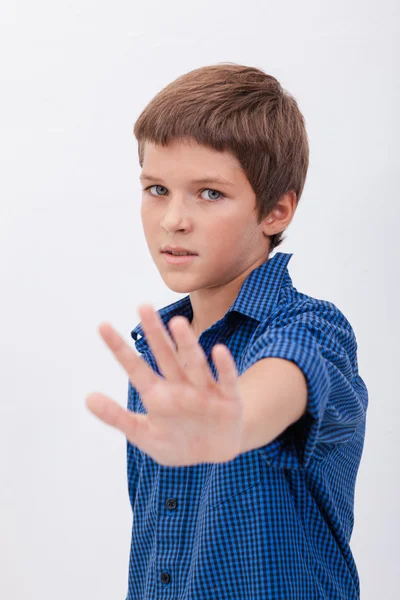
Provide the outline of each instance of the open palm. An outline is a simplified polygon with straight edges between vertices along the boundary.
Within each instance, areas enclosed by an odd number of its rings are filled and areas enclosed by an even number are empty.
[[[212,356],[218,375],[218,381],[215,380],[209,367],[206,356],[186,318],[182,316],[173,317],[168,324],[175,346],[158,314],[151,305],[144,305],[138,309],[146,339],[163,376],[158,375],[147,363],[145,359],[135,353],[109,323],[102,323],[98,329],[103,339],[127,373],[131,384],[136,388],[147,411],[147,416],[124,409],[118,404],[101,393],[92,393],[86,397],[86,404],[90,411],[108,425],[114,426],[124,433],[129,441],[164,466],[185,466],[208,462],[216,463],[232,460],[240,453],[243,430],[243,405],[238,389],[238,374],[234,360],[227,346],[218,343],[212,349]]]

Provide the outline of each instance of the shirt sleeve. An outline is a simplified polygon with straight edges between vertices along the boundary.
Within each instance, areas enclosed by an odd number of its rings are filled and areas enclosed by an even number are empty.
[[[243,372],[258,361],[268,357],[277,357],[294,362],[302,371],[306,379],[308,395],[306,413],[270,443],[257,449],[263,457],[270,465],[287,469],[307,468],[313,460],[323,457],[328,449],[338,444],[344,443],[352,438],[358,426],[365,418],[367,403],[367,390],[364,383],[358,374],[357,357],[357,343],[352,327],[346,318],[335,305],[327,301],[320,300],[314,305],[308,301],[301,304],[293,304],[259,326],[247,352],[243,365]]]

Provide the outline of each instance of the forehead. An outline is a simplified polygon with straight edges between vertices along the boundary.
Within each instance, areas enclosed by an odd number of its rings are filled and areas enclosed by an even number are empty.
[[[156,169],[164,174],[178,168],[184,167],[185,171],[191,170],[194,174],[204,170],[222,173],[227,177],[235,178],[242,169],[239,162],[234,155],[227,151],[221,152],[215,150],[190,139],[175,139],[166,146],[157,145],[152,142],[146,141],[143,146],[143,169],[150,170]]]

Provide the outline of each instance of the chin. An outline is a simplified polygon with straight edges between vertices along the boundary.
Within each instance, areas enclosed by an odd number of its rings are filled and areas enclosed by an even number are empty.
[[[188,289],[187,284],[183,283],[181,284],[183,285],[175,284],[171,284],[170,282],[163,278],[165,285],[171,290],[177,293],[187,294],[194,290],[192,290]]]
[[[192,289],[188,286],[188,282],[183,281],[180,283],[177,281],[171,281],[173,277],[165,276],[165,274],[160,272],[160,274],[166,286],[171,290],[177,293],[186,294],[187,294],[195,290],[197,288]]]

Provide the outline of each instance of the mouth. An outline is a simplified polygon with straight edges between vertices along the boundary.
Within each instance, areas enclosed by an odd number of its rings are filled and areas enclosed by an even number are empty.
[[[170,251],[169,250],[165,251],[160,250],[162,254],[167,254],[175,256],[182,256],[191,255],[189,256],[196,255],[194,256],[198,255],[196,253],[192,253],[188,251],[187,254],[174,254]]]
[[[174,255],[168,252],[161,252],[165,260],[168,264],[177,265],[183,265],[191,262],[199,255],[192,254],[184,255],[178,256],[180,255]]]

